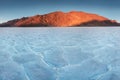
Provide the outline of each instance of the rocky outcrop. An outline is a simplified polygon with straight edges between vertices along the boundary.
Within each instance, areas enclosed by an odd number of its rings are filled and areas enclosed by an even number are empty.
[[[119,24],[115,21],[114,20],[110,20],[107,18],[100,16],[96,14],[94,14],[78,11],[73,11],[65,13],[60,11],[55,11],[57,12],[54,12],[42,15],[38,15],[30,17],[24,17],[20,19],[18,19],[12,20],[2,24],[0,24],[1,27],[9,26],[24,27],[32,27],[45,26],[49,26],[62,27],[77,26],[119,26],[120,24]]]

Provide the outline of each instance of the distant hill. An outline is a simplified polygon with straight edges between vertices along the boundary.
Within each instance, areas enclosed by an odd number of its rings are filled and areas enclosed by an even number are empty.
[[[116,20],[111,20],[102,16],[100,16],[96,14],[89,13],[78,11],[73,11],[65,13],[60,11],[55,11],[57,12],[52,12],[47,14],[41,15],[37,15],[30,17],[24,17],[20,19],[11,20],[5,23],[0,24],[0,27],[11,27],[9,26],[13,27],[11,26],[20,27],[37,27],[46,26],[50,27],[48,26],[61,27],[65,27],[76,26],[80,27],[78,26],[120,26],[120,24],[115,21]]]

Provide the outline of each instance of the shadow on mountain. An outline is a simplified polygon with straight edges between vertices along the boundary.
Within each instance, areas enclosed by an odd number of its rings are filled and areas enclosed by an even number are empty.
[[[81,23],[83,24],[77,25],[77,27],[82,26],[89,26],[87,27],[91,26],[89,27],[96,26],[120,26],[120,24],[117,23],[117,22],[109,20],[100,21],[96,20],[92,20],[92,21]]]

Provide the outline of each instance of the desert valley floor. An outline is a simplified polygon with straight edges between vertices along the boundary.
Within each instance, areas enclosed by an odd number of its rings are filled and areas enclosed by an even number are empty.
[[[86,28],[88,27],[64,28],[51,28],[53,27],[47,28],[20,28],[16,27],[18,28],[0,28],[0,80],[120,80],[120,28],[118,27],[92,27]]]

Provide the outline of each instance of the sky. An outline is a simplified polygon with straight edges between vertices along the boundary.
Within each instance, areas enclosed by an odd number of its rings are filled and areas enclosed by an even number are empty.
[[[110,19],[117,20],[119,23],[120,21],[120,16],[119,18],[120,12],[120,0],[0,0],[0,23],[5,22],[9,20],[10,20],[23,17],[32,16],[39,14],[44,14],[56,11],[62,11],[66,12],[73,11],[82,11],[92,13],[98,14],[102,16],[106,17]]]

